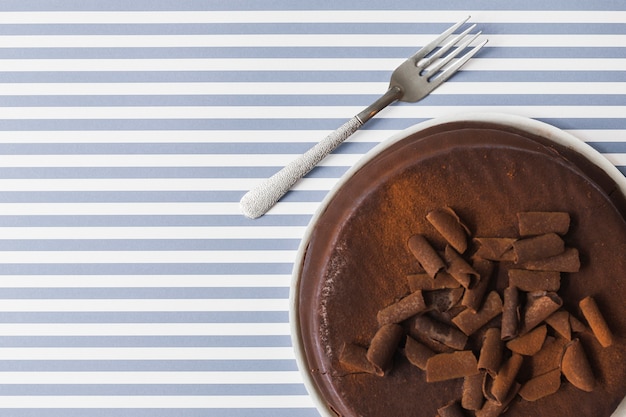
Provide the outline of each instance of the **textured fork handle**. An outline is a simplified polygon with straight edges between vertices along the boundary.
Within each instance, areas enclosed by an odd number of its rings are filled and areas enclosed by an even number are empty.
[[[361,120],[357,117],[353,117],[306,152],[291,162],[275,174],[261,183],[244,195],[240,201],[240,207],[243,214],[247,217],[254,219],[263,215],[301,178],[309,172],[325,157],[362,126]]]

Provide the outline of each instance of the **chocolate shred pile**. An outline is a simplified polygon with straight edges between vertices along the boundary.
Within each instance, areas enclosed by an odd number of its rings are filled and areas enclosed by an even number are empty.
[[[407,275],[410,294],[377,312],[378,329],[367,348],[347,341],[340,354],[340,364],[350,372],[368,372],[382,377],[391,370],[394,355],[399,349],[412,364],[424,372],[427,381],[432,382],[463,378],[462,398],[438,408],[439,417],[464,417],[467,409],[477,417],[498,416],[505,412],[513,399],[518,395],[526,401],[534,401],[557,392],[562,383],[569,383],[584,391],[593,391],[595,383],[593,370],[577,334],[588,330],[587,326],[564,308],[559,292],[562,273],[575,273],[580,269],[579,250],[566,246],[562,237],[570,230],[570,215],[563,212],[525,212],[517,214],[519,237],[473,237],[452,208],[446,207],[428,213],[427,219],[448,243],[443,252],[437,251],[424,236],[417,234],[408,238],[408,248],[424,271]],[[587,297],[579,302],[580,311],[599,343],[604,347],[612,345],[612,335],[593,297]],[[501,293],[491,289],[495,266],[500,262],[508,263],[508,285]],[[480,351],[473,351],[468,346],[469,337],[480,338]],[[479,247],[475,250],[469,250],[470,239]],[[520,377],[522,367],[527,367],[524,377]]]

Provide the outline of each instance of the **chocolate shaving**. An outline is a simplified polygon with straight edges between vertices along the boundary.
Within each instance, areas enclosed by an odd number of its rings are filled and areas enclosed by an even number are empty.
[[[502,415],[508,409],[509,405],[514,398],[517,394],[519,390],[521,385],[519,383],[515,383],[511,389],[506,399],[502,403],[498,403],[494,401],[486,401],[482,409],[475,412],[475,417],[496,417]]]
[[[520,354],[513,353],[511,357],[502,364],[496,376],[492,378],[488,374],[486,375],[483,389],[485,398],[497,404],[502,405],[507,397],[511,389],[515,385],[515,380],[523,362],[523,358]]]
[[[576,387],[584,391],[589,392],[593,391],[595,384],[595,379],[590,365],[585,352],[579,339],[575,339],[567,344],[562,358],[561,369],[563,374],[567,379],[571,383]]]
[[[528,358],[528,367],[527,371],[529,378],[531,378],[542,375],[555,369],[559,369],[560,367],[564,348],[567,341],[562,338],[556,338],[552,336],[547,336],[543,346],[539,352],[533,356]]]
[[[484,375],[478,372],[477,374],[464,377],[461,402],[462,407],[467,410],[477,410],[481,409],[485,401],[482,389]]]
[[[526,270],[549,271],[568,272],[572,273],[580,271],[580,262],[579,251],[575,248],[565,248],[563,253],[547,258],[527,261],[522,265]]]
[[[561,372],[558,368],[541,375],[533,378],[526,382],[520,390],[519,394],[525,401],[535,401],[555,393],[559,390],[561,383]]]
[[[464,333],[453,327],[427,317],[422,315],[423,316],[417,316],[412,320],[412,324],[409,330],[411,334],[416,336],[420,341],[425,337],[441,343],[453,349],[458,350],[464,349],[468,338]]]
[[[414,315],[426,310],[427,307],[421,290],[420,292],[419,290],[401,299],[397,302],[386,307],[378,312],[377,317],[379,327],[390,323],[399,323]]]
[[[408,241],[408,245],[409,249],[421,266],[431,278],[435,278],[438,272],[439,272],[445,268],[445,264],[433,247],[430,244],[424,236],[417,234],[410,237]]]
[[[571,326],[570,315],[567,311],[563,310],[559,310],[554,313],[544,320],[552,328],[560,335],[567,340],[571,340],[571,332],[572,334]]]
[[[480,276],[477,271],[458,254],[455,249],[448,245],[445,249],[445,259],[448,265],[447,268],[447,272],[465,288],[469,288],[480,280]]]
[[[547,325],[543,325],[536,328],[522,336],[511,340],[506,343],[507,348],[512,351],[521,355],[530,356],[534,355],[541,350],[547,335]]]
[[[554,292],[542,292],[538,293],[529,293],[525,309],[523,315],[523,324],[520,330],[520,334],[524,334],[530,331],[542,322],[561,307],[563,303],[562,299]]]
[[[396,324],[386,324],[378,329],[372,340],[367,352],[367,358],[375,367],[377,375],[382,376],[390,369],[392,362],[393,356],[404,333],[402,327]]]
[[[594,335],[600,344],[605,348],[611,346],[613,342],[613,335],[604,318],[595,300],[590,295],[579,302],[579,306]]]
[[[424,292],[424,298],[429,310],[435,310],[439,312],[446,312],[455,306],[456,306],[463,296],[464,292],[464,288],[455,288],[453,289],[444,289]]]
[[[450,353],[442,353],[435,355],[428,359],[426,366],[426,378],[427,382],[434,382],[467,377],[478,373],[476,358],[472,352],[473,351],[465,350],[463,351],[457,351]]]
[[[344,368],[352,372],[357,372],[359,373],[364,372],[376,375],[377,371],[373,364],[367,359],[367,349],[358,345],[350,343],[344,343],[339,355],[339,362]]]
[[[448,274],[444,272],[439,272],[435,278],[430,277],[427,273],[420,273],[407,275],[407,281],[411,292],[414,292],[418,290],[428,291],[440,289],[453,288],[459,288],[460,284]]]
[[[509,340],[517,336],[520,318],[520,312],[521,308],[519,300],[519,294],[518,289],[514,286],[509,286],[503,290],[503,311],[501,327],[501,336],[502,340]]]
[[[493,262],[485,259],[475,258],[473,261],[473,268],[478,272],[480,279],[478,283],[472,287],[465,290],[461,304],[475,312],[479,310],[483,304],[485,292],[486,293],[490,283],[494,268]]]
[[[502,238],[494,237],[490,238],[484,237],[477,237],[473,239],[478,244],[478,248],[475,254],[475,256],[485,259],[495,261],[514,261],[513,243],[518,239],[514,238]]]
[[[487,296],[483,305],[479,311],[475,312],[469,309],[467,309],[458,314],[452,321],[462,332],[469,336],[493,319],[502,313],[502,302],[500,297],[496,291],[492,291]]]
[[[553,233],[546,234],[518,240],[512,244],[515,256],[515,263],[519,264],[534,260],[548,258],[563,253],[565,249],[564,242],[557,234]]]
[[[564,235],[568,232],[570,224],[570,215],[566,212],[522,212],[517,214],[519,232],[521,236],[528,236],[539,235],[549,233],[555,233],[560,235]]]
[[[426,370],[426,363],[429,358],[435,355],[433,351],[423,344],[417,341],[411,337],[407,335],[405,347],[404,351],[406,356],[410,363],[422,370]]]
[[[460,401],[455,400],[442,407],[438,408],[437,410],[439,417],[465,417],[464,412],[459,402]]]
[[[467,248],[467,239],[469,232],[468,228],[463,224],[458,216],[451,207],[444,207],[442,208],[433,210],[426,215],[426,218],[451,246],[460,253],[464,253]]]
[[[534,271],[519,269],[510,269],[508,273],[509,281],[509,286],[515,286],[520,290],[528,292],[545,291],[551,291],[555,292],[559,290],[561,277],[559,272],[549,271]]]
[[[500,335],[500,331],[498,328],[494,327],[487,330],[483,339],[483,343],[479,353],[478,366],[478,370],[487,372],[491,377],[496,375],[501,365],[503,353],[503,344]]]

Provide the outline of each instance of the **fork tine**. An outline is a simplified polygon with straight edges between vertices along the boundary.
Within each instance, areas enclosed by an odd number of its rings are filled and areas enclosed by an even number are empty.
[[[430,81],[433,85],[433,89],[435,88],[445,81],[454,74],[466,63],[489,41],[486,39],[474,47],[467,53],[453,64],[448,67],[436,77]],[[480,34],[479,32],[475,37],[470,40],[470,44],[474,38]]]
[[[411,58],[416,62],[423,58],[435,49],[440,43],[451,35],[455,31],[469,20],[470,15],[463,20],[455,24],[442,33],[439,37],[435,39],[423,47],[415,54]]]
[[[435,53],[419,61],[417,65],[423,68],[427,67],[436,60],[444,54],[468,35],[472,30],[476,28],[476,24],[474,24],[468,28],[438,49]]]
[[[482,32],[480,30],[479,32],[468,38],[464,40],[458,45],[454,51],[440,60],[435,64],[429,67],[424,69],[425,74],[432,74],[431,76],[435,75],[446,65],[453,59],[468,47]]]

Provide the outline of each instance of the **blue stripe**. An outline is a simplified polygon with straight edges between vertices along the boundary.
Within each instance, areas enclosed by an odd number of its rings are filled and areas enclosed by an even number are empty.
[[[81,107],[116,106],[133,107],[140,106],[149,107],[172,106],[257,106],[261,107],[282,106],[353,106],[366,107],[381,95],[366,94],[314,95],[293,95],[239,94],[235,95],[219,95],[211,96],[199,95],[105,96],[0,96],[0,107]],[[501,94],[479,95],[456,94],[436,95],[429,96],[427,102],[428,106],[450,106],[479,105],[504,106],[513,104],[520,105],[588,105],[592,103],[602,103],[602,105],[623,105],[626,101],[626,96],[617,94],[613,95],[599,94]],[[133,144],[118,144],[119,147],[127,146],[132,150]],[[379,93],[384,93],[384,86]]]
[[[167,361],[159,360],[6,360],[0,361],[0,372],[221,372],[244,371],[267,372],[298,371],[295,360],[273,360],[171,360]]]
[[[289,288],[285,287],[198,287],[194,288],[182,287],[155,288],[149,287],[130,287],[118,288],[114,287],[92,288],[74,288],[70,287],[58,288],[0,288],[0,300],[17,299],[154,299],[205,299],[207,306],[211,305],[211,300],[228,299],[287,299],[289,295]]]
[[[287,70],[281,71],[188,71],[181,72],[163,71],[110,71],[102,72],[98,71],[20,72],[0,71],[0,80],[9,83],[156,83],[175,82],[179,83],[202,82],[380,82],[387,83],[393,68],[377,71],[372,70],[312,71],[308,70],[296,71]],[[622,71],[533,71],[525,69],[518,71],[476,71],[465,68],[446,82],[450,83],[459,82],[503,82],[621,82],[626,81],[626,73]],[[77,99],[82,96],[63,96]],[[126,96],[128,99],[141,96]],[[35,96],[43,99],[47,96]],[[31,99],[26,96],[25,100]]]
[[[3,336],[0,340],[0,347],[14,348],[45,347],[74,347],[78,348],[101,347],[123,348],[142,347],[146,348],[153,347],[182,347],[186,348],[215,347],[291,347],[291,336]]]
[[[48,264],[44,263],[32,264],[2,263],[0,270],[0,275],[131,275],[135,274],[144,275],[209,275],[213,274],[226,275],[231,274],[236,275],[243,274],[247,275],[288,274],[292,272],[292,265],[288,263],[245,263],[241,264],[219,263],[153,263],[139,264],[127,263],[117,264],[113,263],[107,264],[86,263],[80,264]]]
[[[37,408],[29,409],[24,409],[2,408],[3,412],[8,416],[13,417],[132,417],[246,417],[320,417],[320,414],[313,408],[263,408],[219,409],[213,408],[209,409],[179,408],[175,409],[169,408],[164,409],[150,408],[146,409],[136,408],[125,409],[115,408],[96,409],[92,408],[80,409],[82,408],[72,408],[66,409],[62,408],[46,409]]]
[[[314,47],[231,47],[227,48],[217,47],[179,47],[175,48],[145,47],[85,48],[81,47],[69,48],[58,47],[42,48],[13,48],[9,47],[0,49],[0,59],[157,59],[240,58],[345,58],[406,58],[414,54],[423,45],[416,45],[412,47]],[[582,59],[593,58],[624,58],[626,48],[606,46],[607,47],[493,47],[485,46],[480,53],[480,58],[567,58],[578,57]]]
[[[196,226],[203,227],[219,226],[223,227],[254,226],[306,226],[311,219],[311,215],[267,215],[258,219],[252,220],[238,214],[231,215],[110,215],[99,215],[95,216],[85,215],[81,216],[61,215],[4,216],[0,215],[0,227],[192,227]]]
[[[273,239],[99,239],[4,239],[0,239],[0,251],[105,251],[109,250],[124,251],[194,251],[203,250],[207,251],[216,250],[242,251],[255,250],[297,250],[300,239],[285,239],[275,238]]]
[[[22,168],[18,167],[6,168],[0,167],[0,179],[37,179],[41,178],[52,179],[111,179],[132,178],[136,179],[151,178],[181,178],[266,178],[275,173],[280,167],[145,167],[95,167],[91,168],[81,167],[32,167]],[[338,178],[346,172],[347,167],[333,166],[320,166],[313,169],[306,177],[313,178]]]
[[[598,151],[604,153],[622,153],[626,152],[626,142],[591,142],[588,144]]]
[[[0,323],[287,323],[289,320],[287,312],[281,311],[218,311],[214,312],[0,312]]]
[[[0,192],[0,203],[130,203],[135,202],[139,203],[146,202],[162,203],[167,202],[189,203],[204,202],[239,202],[243,190],[238,191],[116,191],[60,191],[48,192],[44,191],[24,192]],[[281,201],[286,202],[320,202],[327,193],[324,191],[290,191]]]
[[[97,0],[67,0],[60,2],[53,0],[32,0],[25,2],[18,0],[4,0],[0,10],[9,11],[198,11],[213,10],[217,11],[240,10],[353,10],[355,5],[353,0],[319,0],[315,2],[294,2],[290,0],[275,0],[271,2],[259,2],[248,0],[231,0],[227,2],[208,0],[180,0],[173,3],[166,0],[138,0],[131,2],[123,0],[111,0],[104,2]],[[542,0],[527,0],[523,2],[503,2],[495,0],[481,0],[477,1],[463,0],[451,0],[445,3],[446,9],[477,10],[612,10],[619,9],[622,4],[614,1],[600,3],[590,0],[554,0],[548,3]],[[365,0],[358,3],[358,10],[407,10],[406,2],[402,0],[389,0],[383,3],[372,0]],[[419,9],[426,10],[442,10],[442,3],[438,0],[422,0],[419,4]]]
[[[408,34],[439,34],[449,27],[449,23],[434,23],[424,22],[419,24],[398,22],[354,22],[332,23],[325,22],[315,23],[254,23],[168,23],[154,24],[148,23],[122,24],[5,24],[0,26],[0,36],[48,35],[52,36],[67,35],[75,36],[84,35],[161,35],[165,34],[169,36],[186,35],[256,34]],[[486,36],[493,34],[619,34],[626,32],[626,24],[620,23],[531,23],[486,23],[475,21]]]
[[[66,395],[79,396],[97,395],[112,396],[131,396],[140,395],[159,396],[163,395],[174,396],[183,396],[196,395],[200,396],[259,395],[265,396],[274,395],[307,395],[306,388],[301,384],[100,384],[58,384],[54,385],[48,384],[1,384],[0,389],[1,395],[10,396],[62,396]]]

